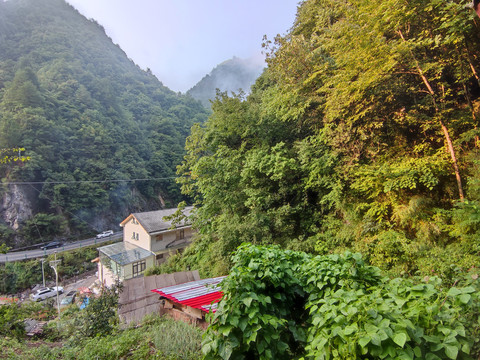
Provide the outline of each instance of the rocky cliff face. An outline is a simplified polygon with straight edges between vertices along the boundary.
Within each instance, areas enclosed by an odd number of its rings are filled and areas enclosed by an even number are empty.
[[[20,185],[7,185],[0,194],[0,224],[4,224],[14,231],[9,241],[9,246],[16,247],[21,246],[25,246],[33,244],[28,238],[24,238],[25,234],[22,234],[22,228],[27,220],[31,219],[39,213],[49,214],[53,213],[61,218],[68,219],[68,217],[72,217],[83,224],[83,231],[82,236],[89,236],[90,233],[100,232],[104,230],[112,229],[115,231],[120,231],[119,223],[132,212],[156,210],[166,206],[166,201],[168,201],[168,206],[172,207],[172,201],[164,199],[160,194],[157,199],[148,199],[142,196],[135,188],[131,189],[129,194],[130,202],[130,208],[121,203],[114,212],[108,210],[102,211],[93,210],[87,208],[80,210],[75,213],[70,212],[66,212],[61,208],[51,209],[46,201],[39,199],[38,193],[34,188]],[[50,225],[42,222],[42,226],[47,228],[35,228],[35,237],[39,231],[43,241],[48,241],[57,237],[75,237],[81,233],[73,231],[67,222]],[[52,226],[55,227],[52,233]]]
[[[33,211],[32,201],[35,196],[34,191],[22,186],[14,185],[9,185],[8,190],[3,194],[1,203],[0,214],[2,220],[10,227],[15,230],[17,230],[22,222],[32,217]]]

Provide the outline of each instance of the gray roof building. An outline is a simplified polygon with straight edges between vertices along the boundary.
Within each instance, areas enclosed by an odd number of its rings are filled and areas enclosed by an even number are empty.
[[[120,225],[121,227],[126,223],[133,217],[137,220],[140,225],[144,228],[147,233],[152,234],[168,230],[174,225],[177,228],[179,228],[190,225],[186,219],[182,219],[177,223],[173,224],[173,221],[165,219],[164,218],[172,215],[179,209],[174,208],[172,209],[166,209],[154,211],[137,213],[133,213],[126,218]],[[185,207],[182,211],[185,216],[189,215],[193,208],[193,206],[189,207]]]

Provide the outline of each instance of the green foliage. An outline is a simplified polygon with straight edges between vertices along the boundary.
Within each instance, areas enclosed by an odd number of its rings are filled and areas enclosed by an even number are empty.
[[[30,157],[21,155],[21,151],[25,151],[25,148],[12,148],[8,149],[0,149],[0,163],[3,164],[13,162],[24,162],[30,160]]]
[[[73,341],[65,341],[61,347],[58,338],[53,342],[43,339],[39,342],[21,343],[14,339],[0,338],[0,346],[3,350],[0,358],[6,358],[14,360],[55,359],[83,360],[92,359],[134,359],[143,360],[156,359],[179,360],[194,360],[201,359],[200,345],[201,341],[201,331],[189,325],[166,318],[150,317],[144,319],[140,325],[116,331],[112,335],[90,338],[78,338]],[[53,324],[55,329],[58,324]]]
[[[194,266],[206,274],[223,275],[231,266],[230,253],[243,242],[258,244],[278,244],[286,248],[321,254],[341,252],[347,249],[362,253],[369,264],[378,266],[394,275],[436,274],[452,284],[457,278],[457,269],[464,271],[479,264],[478,237],[478,197],[480,180],[478,152],[480,98],[478,88],[480,33],[475,15],[462,1],[371,1],[341,2],[330,0],[307,0],[300,4],[295,24],[287,35],[265,42],[268,67],[253,87],[250,96],[219,94],[212,105],[213,113],[204,125],[194,126],[186,144],[187,153],[177,173],[184,194],[194,199],[197,207],[193,222],[200,234],[192,250],[171,260],[170,267],[177,269]]]
[[[84,337],[91,337],[102,336],[110,334],[114,331],[118,322],[117,310],[119,293],[122,289],[121,285],[117,284],[109,288],[105,288],[99,297],[90,297],[88,305],[79,314],[75,322],[79,334]]]
[[[25,223],[20,232],[24,239],[25,243],[30,244],[41,242],[44,242],[46,238],[49,240],[54,238],[55,234],[64,233],[67,227],[67,223],[65,219],[60,215],[41,213],[37,213],[31,218],[25,221]]]
[[[31,286],[42,282],[42,274],[40,261],[32,260],[28,260],[24,261],[11,263],[10,262],[0,265],[0,293],[7,294],[15,294],[31,287]],[[46,269],[46,276],[49,274],[48,269]]]
[[[35,213],[61,217],[66,224],[36,234],[31,223],[25,224],[24,237],[30,242],[41,237],[48,238],[53,230],[56,237],[98,231],[98,223],[118,224],[129,212],[157,208],[164,202],[171,205],[183,199],[173,179],[176,166],[181,162],[185,140],[193,123],[205,121],[207,112],[200,103],[191,98],[177,94],[163,86],[151,73],[142,70],[127,58],[126,54],[106,36],[104,29],[93,20],[87,20],[66,2],[57,0],[44,0],[40,2],[29,1],[0,2],[0,109],[0,144],[2,159],[30,159],[25,162],[11,161],[0,165],[0,177],[7,182],[18,181],[39,182],[35,185],[18,185],[18,191],[28,192]],[[25,149],[20,156],[12,151],[20,146]],[[146,178],[157,179],[152,181],[121,181]]]
[[[479,333],[478,312],[480,308],[480,285],[477,274],[458,282],[454,287],[444,286],[438,277],[420,279],[384,278],[378,268],[366,265],[359,254],[346,253],[341,255],[311,256],[304,253],[282,250],[276,246],[263,247],[244,244],[240,247],[234,256],[234,265],[230,275],[222,284],[223,297],[211,319],[212,323],[204,337],[202,349],[208,359],[282,358],[317,359],[471,359],[479,355]]]
[[[474,340],[467,332],[467,325],[471,324],[463,315],[472,294],[479,291],[470,286],[461,289],[451,288],[446,297],[439,287],[440,283],[438,279],[432,278],[424,284],[398,278],[388,281],[383,281],[369,288],[351,289],[347,286],[334,290],[326,288],[321,296],[311,296],[307,305],[310,310],[311,321],[314,326],[309,332],[309,340],[306,350],[306,357],[335,358],[347,359],[356,356],[365,356],[384,359],[447,359],[467,358]]]
[[[62,260],[58,267],[58,272],[61,279],[68,278],[84,273],[97,267],[96,263],[92,263],[92,260],[98,257],[98,253],[97,246],[91,246],[82,248],[69,251],[63,252],[57,255],[57,259]],[[53,260],[54,256],[53,254],[48,257],[49,260]]]
[[[224,297],[212,318],[212,324],[205,335],[202,348],[209,358],[235,359],[239,358],[278,359],[288,359],[295,358],[303,348],[306,338],[304,325],[305,317],[305,296],[299,277],[301,264],[308,259],[308,255],[289,251],[282,252],[277,248],[273,248],[269,251],[265,249],[246,245],[242,245],[237,252],[233,260],[235,264],[228,277],[222,283],[222,290]]]
[[[6,225],[0,223],[0,249],[1,249],[0,253],[7,253],[10,248],[14,245],[14,232],[11,228]]]
[[[17,304],[8,304],[0,305],[0,334],[4,337],[13,337],[19,340],[23,339],[25,335],[24,319],[32,319],[42,321],[51,319],[54,312],[53,308],[40,304],[26,301],[28,302]]]
[[[0,245],[0,253],[5,254],[11,249],[7,246],[5,245],[7,244],[3,243],[1,244]]]
[[[24,336],[25,330],[22,317],[20,316],[21,312],[19,306],[16,304],[10,304],[6,305],[0,305],[0,336],[10,336],[20,338]]]

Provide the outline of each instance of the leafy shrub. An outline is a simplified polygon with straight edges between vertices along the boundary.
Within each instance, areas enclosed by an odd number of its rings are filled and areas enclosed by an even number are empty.
[[[15,304],[10,304],[6,305],[0,305],[0,336],[12,336],[17,338],[21,338],[25,334],[25,330],[21,313],[20,307]]]
[[[99,297],[90,297],[89,303],[76,319],[76,323],[79,333],[84,337],[104,336],[112,333],[118,322],[117,310],[118,304],[118,297],[121,290],[121,285],[117,285],[105,289]]]
[[[304,311],[306,296],[299,279],[301,264],[309,258],[305,253],[289,251],[281,251],[276,247],[265,248],[243,245],[239,249],[234,257],[235,266],[231,270],[230,274],[222,283],[224,298],[219,304],[218,310],[213,317],[213,323],[207,332],[203,342],[203,351],[207,353],[207,358],[213,358],[220,357],[224,359],[236,358],[241,355],[249,358],[272,359],[292,359],[304,345],[306,340],[304,323],[306,312]]]
[[[50,319],[54,313],[54,309],[39,303],[26,302],[21,304],[16,304],[0,305],[0,335],[14,337],[20,339],[25,335],[24,319],[32,319],[41,321]]]
[[[448,294],[453,295],[445,298],[443,292],[438,290],[435,278],[428,283],[415,285],[411,280],[395,279],[388,282],[383,282],[369,289],[342,289],[325,291],[323,298],[310,301],[307,306],[310,310],[311,319],[306,356],[313,358],[319,355],[324,359],[339,358],[344,359],[359,355],[385,359],[454,359],[461,358],[470,352],[471,342],[467,336],[467,332],[462,319],[463,306],[469,302],[473,288],[458,289],[453,287]],[[460,295],[461,299],[458,305],[454,295]]]
[[[237,251],[233,259],[235,264],[230,275],[222,284],[224,295],[216,313],[211,316],[212,323],[205,335],[202,349],[208,359],[240,359],[247,358],[270,359],[368,359],[471,359],[470,355],[478,356],[480,299],[480,286],[475,275],[453,287],[444,287],[438,278],[389,279],[382,276],[378,268],[366,265],[359,254],[346,253],[342,255],[312,256],[300,252],[286,251],[276,246],[261,247],[243,244]]]

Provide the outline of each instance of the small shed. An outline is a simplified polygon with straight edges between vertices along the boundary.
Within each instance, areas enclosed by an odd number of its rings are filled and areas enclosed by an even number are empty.
[[[151,291],[160,295],[163,302],[160,311],[161,314],[167,314],[178,320],[180,320],[198,325],[206,329],[205,314],[209,312],[216,312],[217,304],[223,296],[221,289],[221,282],[227,277],[225,276],[192,281],[177,285],[154,289]]]
[[[127,324],[134,323],[139,323],[145,315],[159,312],[159,306],[161,310],[161,305],[158,299],[158,295],[152,292],[153,289],[170,286],[200,279],[199,273],[196,269],[195,271],[181,272],[170,274],[155,275],[130,279],[123,282],[124,286],[119,297],[119,306],[118,313],[121,321]]]

